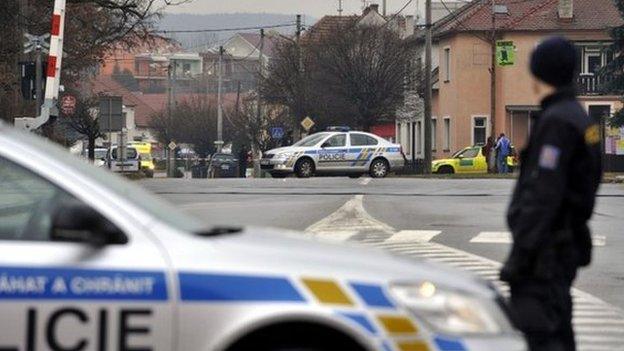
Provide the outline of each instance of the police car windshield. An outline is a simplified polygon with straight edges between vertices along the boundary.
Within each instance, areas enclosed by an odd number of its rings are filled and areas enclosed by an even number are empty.
[[[329,133],[316,133],[304,138],[293,145],[293,146],[308,147],[317,145],[319,143],[328,136],[331,134]]]
[[[195,218],[184,213],[160,198],[144,190],[139,186],[107,171],[84,162],[57,145],[38,137],[8,128],[3,128],[0,124],[0,134],[7,134],[11,140],[20,144],[33,146],[47,158],[52,159],[61,164],[88,178],[104,188],[123,198],[133,205],[142,209],[163,223],[187,232],[196,233],[202,233],[208,229],[206,225]]]

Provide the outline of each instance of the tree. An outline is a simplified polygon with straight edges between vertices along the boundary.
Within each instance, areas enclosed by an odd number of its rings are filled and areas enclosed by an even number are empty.
[[[196,153],[201,157],[206,157],[215,151],[214,142],[216,139],[216,127],[217,121],[216,104],[212,101],[203,96],[197,96],[184,100],[173,107],[170,115],[166,110],[157,113],[152,119],[151,126],[155,131],[157,139],[162,143],[166,145],[171,142],[192,144]]]
[[[166,6],[179,4],[190,0],[68,0],[66,9],[63,70],[62,75],[63,85],[68,87],[81,80],[102,62],[106,54],[115,48],[121,47],[131,47],[140,43],[150,42],[156,33],[155,23]],[[18,62],[21,58],[22,40],[22,32],[39,35],[49,32],[53,1],[26,0],[1,0],[0,5],[0,67],[0,117],[11,121],[15,115],[34,115],[34,103],[23,101],[19,94],[20,79]]]
[[[332,124],[345,124],[369,130],[375,124],[384,119],[394,117],[397,108],[403,104],[405,93],[408,87],[408,69],[414,53],[397,32],[388,26],[364,26],[352,22],[328,36],[320,36],[301,45],[284,39],[277,44],[267,76],[261,83],[261,97],[266,101],[286,105],[297,117],[296,124],[306,115],[312,116],[320,127]]]
[[[278,141],[273,139],[269,132],[271,127],[286,127],[290,125],[287,112],[282,106],[273,104],[263,105],[258,115],[257,94],[249,94],[240,98],[240,102],[229,108],[225,112],[232,141],[237,141],[241,144],[245,144],[250,146],[256,150],[267,150],[276,147]]]
[[[87,139],[88,158],[93,161],[95,157],[95,139],[106,136],[100,131],[99,119],[97,115],[98,101],[96,97],[81,97],[77,94],[73,94],[78,97],[75,110],[73,114],[66,115],[61,112],[61,118],[67,127]]]
[[[320,100],[313,98],[317,95],[314,88],[312,76],[315,71],[314,64],[312,57],[297,43],[288,39],[276,40],[272,58],[269,65],[268,74],[261,78],[259,91],[261,96],[264,101],[270,104],[279,104],[288,107],[294,118],[291,124],[297,128],[300,122],[304,117],[313,113],[314,109],[314,102]]]
[[[602,88],[604,92],[619,95],[624,95],[624,55],[621,54],[624,53],[624,25],[611,29],[611,36],[613,40],[610,50],[614,53],[612,61],[602,69],[599,73],[603,83]],[[614,127],[619,127],[624,126],[624,108],[615,113],[615,114],[608,123]],[[615,1],[621,16],[624,18],[624,0]]]
[[[357,126],[368,130],[382,119],[394,117],[397,108],[403,103],[406,86],[407,68],[413,54],[409,46],[404,43],[399,34],[386,26],[365,26],[352,24],[335,35],[329,36],[320,42],[312,51],[318,66],[316,81],[330,97],[335,97],[335,102],[330,102],[330,106],[350,106]]]

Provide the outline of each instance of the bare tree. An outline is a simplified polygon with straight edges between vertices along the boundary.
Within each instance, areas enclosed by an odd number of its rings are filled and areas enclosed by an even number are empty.
[[[249,144],[254,150],[266,150],[277,146],[276,141],[272,139],[269,131],[271,127],[279,126],[282,127],[289,124],[287,111],[280,105],[270,104],[262,106],[260,115],[258,115],[257,97],[254,93],[242,97],[236,105],[226,109],[225,113],[229,126],[230,124],[233,139],[243,143]]]
[[[151,126],[155,131],[157,139],[162,143],[166,145],[171,142],[192,144],[196,153],[201,157],[205,157],[214,151],[214,142],[216,138],[216,104],[212,101],[202,96],[196,96],[183,101],[176,105],[172,110],[170,116],[167,111],[162,111],[153,116]]]
[[[75,110],[72,114],[66,115],[62,112],[61,117],[67,127],[87,139],[88,158],[93,161],[95,157],[95,143],[96,139],[104,136],[100,129],[99,123],[99,119],[97,115],[97,107],[98,103],[96,97],[80,97],[79,95]]]
[[[370,26],[352,25],[335,35],[327,37],[316,45],[312,51],[318,65],[318,74],[315,78],[317,84],[323,87],[327,94],[334,97],[337,102],[351,106],[355,113],[355,123],[366,131],[383,118],[393,117],[398,107],[403,103],[408,74],[408,68],[413,54],[412,50],[404,43],[399,34],[385,26]]]

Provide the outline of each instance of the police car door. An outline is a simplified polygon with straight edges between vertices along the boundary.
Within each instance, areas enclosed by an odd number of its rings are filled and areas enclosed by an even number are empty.
[[[319,170],[324,170],[328,171],[344,169],[347,165],[347,133],[339,133],[331,136],[324,142],[321,145],[318,155],[319,154],[317,168]]]
[[[165,274],[167,265],[156,246],[144,233],[144,229],[132,221],[127,214],[102,199],[93,199],[88,203],[78,200],[79,192],[74,196],[53,183],[0,155],[0,350],[22,351],[67,350],[172,350],[172,307]]]
[[[367,170],[372,157],[377,149],[379,141],[373,137],[362,133],[350,133],[350,147],[348,157],[350,166],[356,169],[363,170]]]

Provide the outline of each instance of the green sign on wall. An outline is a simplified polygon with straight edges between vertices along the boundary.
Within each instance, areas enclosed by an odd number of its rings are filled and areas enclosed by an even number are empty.
[[[496,50],[496,54],[497,64],[500,66],[509,66],[514,65],[515,61],[515,47],[512,41],[497,41]]]

